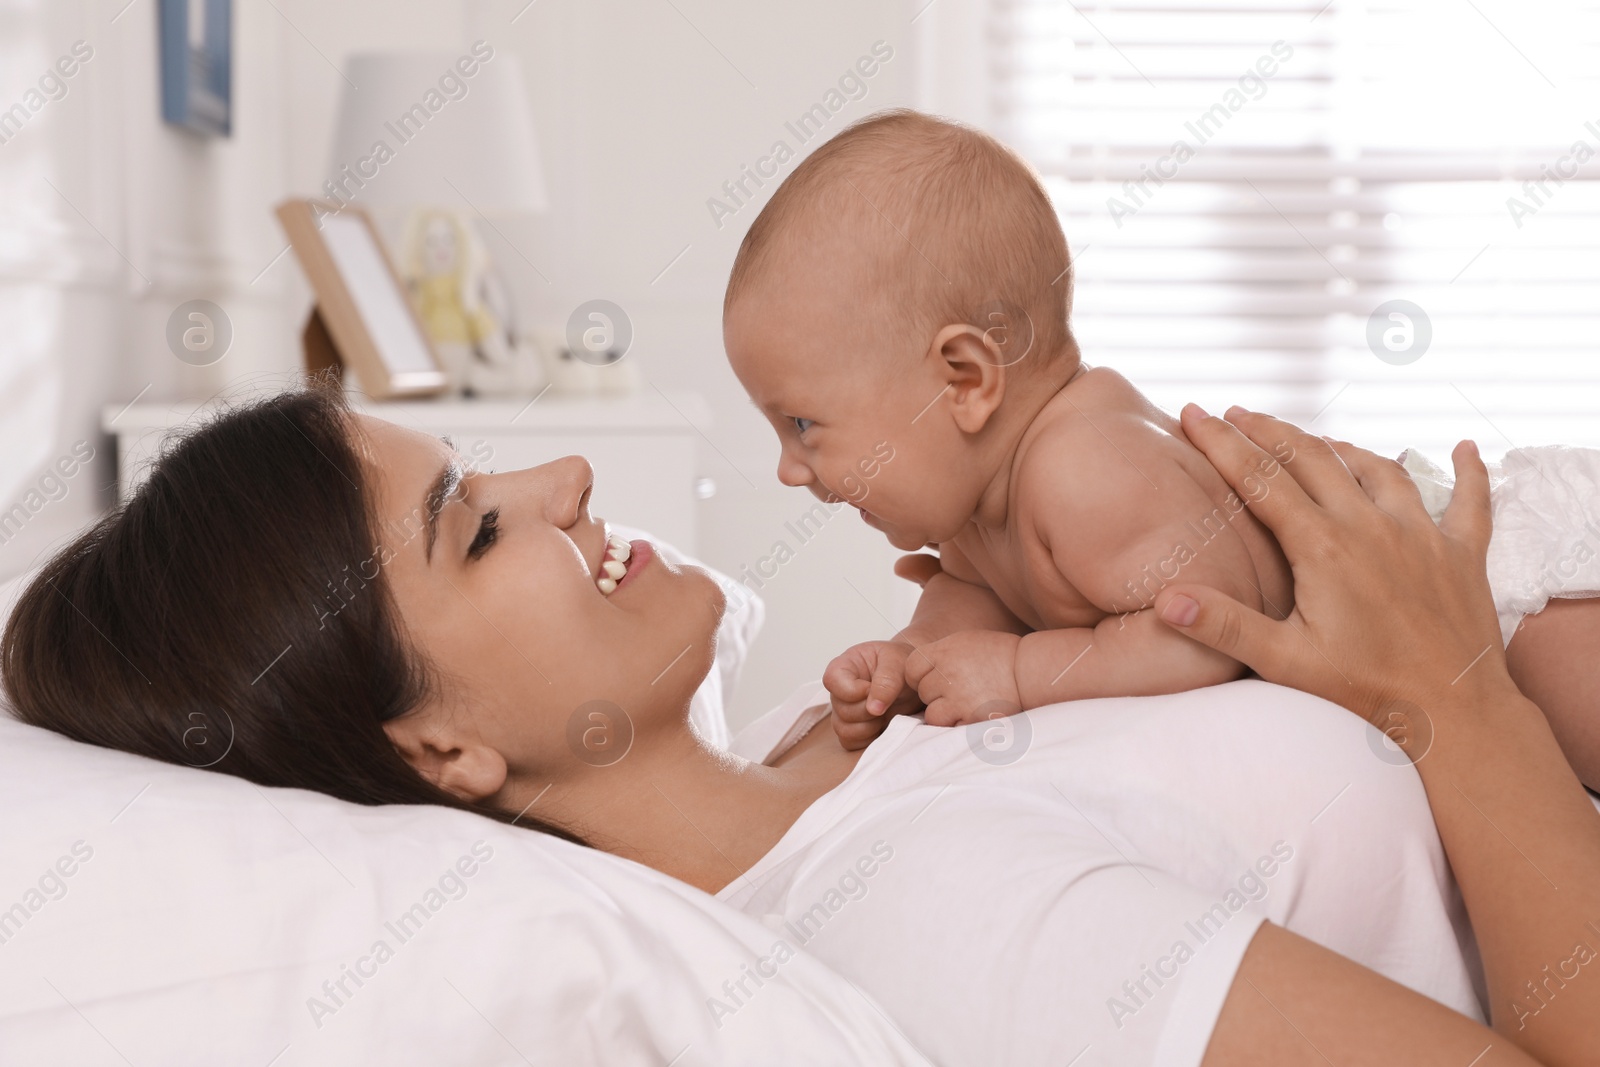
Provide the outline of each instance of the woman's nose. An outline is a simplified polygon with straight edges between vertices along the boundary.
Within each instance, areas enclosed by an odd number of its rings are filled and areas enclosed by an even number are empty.
[[[594,479],[594,473],[591,464],[581,456],[574,455],[560,458],[543,466],[552,483],[552,492],[547,496],[550,521],[564,530],[587,517],[587,506]]]

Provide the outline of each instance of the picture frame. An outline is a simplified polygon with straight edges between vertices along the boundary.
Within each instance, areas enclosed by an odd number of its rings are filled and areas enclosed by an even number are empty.
[[[275,211],[316,297],[316,307],[304,333],[307,368],[312,374],[334,366],[349,366],[356,375],[363,391],[374,399],[434,395],[447,389],[447,376],[375,225],[360,208],[312,199],[293,199],[280,204]]]
[[[232,0],[160,0],[159,11],[161,56],[162,112],[164,121],[202,136],[223,137],[231,136]]]

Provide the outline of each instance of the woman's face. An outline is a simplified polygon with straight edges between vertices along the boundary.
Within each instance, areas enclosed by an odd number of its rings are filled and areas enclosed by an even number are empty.
[[[518,783],[565,781],[617,758],[617,745],[648,746],[653,736],[686,730],[688,700],[711,666],[723,594],[703,571],[666,564],[645,542],[635,542],[623,577],[608,595],[598,583],[609,540],[606,525],[587,512],[593,471],[582,457],[568,457],[533,468],[496,474],[466,469],[453,448],[439,439],[367,416],[356,416],[356,441],[373,476],[382,568],[410,641],[442,679],[437,703],[402,718],[411,722],[389,733],[418,768],[454,792],[510,800]],[[461,766],[450,766],[452,745],[458,759],[475,745],[495,751],[504,760],[503,786],[485,790],[480,752]]]

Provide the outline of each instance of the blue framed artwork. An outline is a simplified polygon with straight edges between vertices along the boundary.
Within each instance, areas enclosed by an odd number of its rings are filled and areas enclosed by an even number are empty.
[[[231,40],[232,0],[159,0],[163,120],[204,136],[228,137],[231,132]]]

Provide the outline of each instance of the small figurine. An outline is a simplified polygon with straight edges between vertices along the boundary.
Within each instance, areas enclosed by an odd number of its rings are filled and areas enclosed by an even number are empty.
[[[516,334],[511,304],[482,241],[469,222],[456,212],[440,209],[418,209],[408,217],[404,241],[403,270],[420,319],[439,356],[453,391],[468,395],[504,395],[536,392],[544,383],[544,371],[536,348]]]

